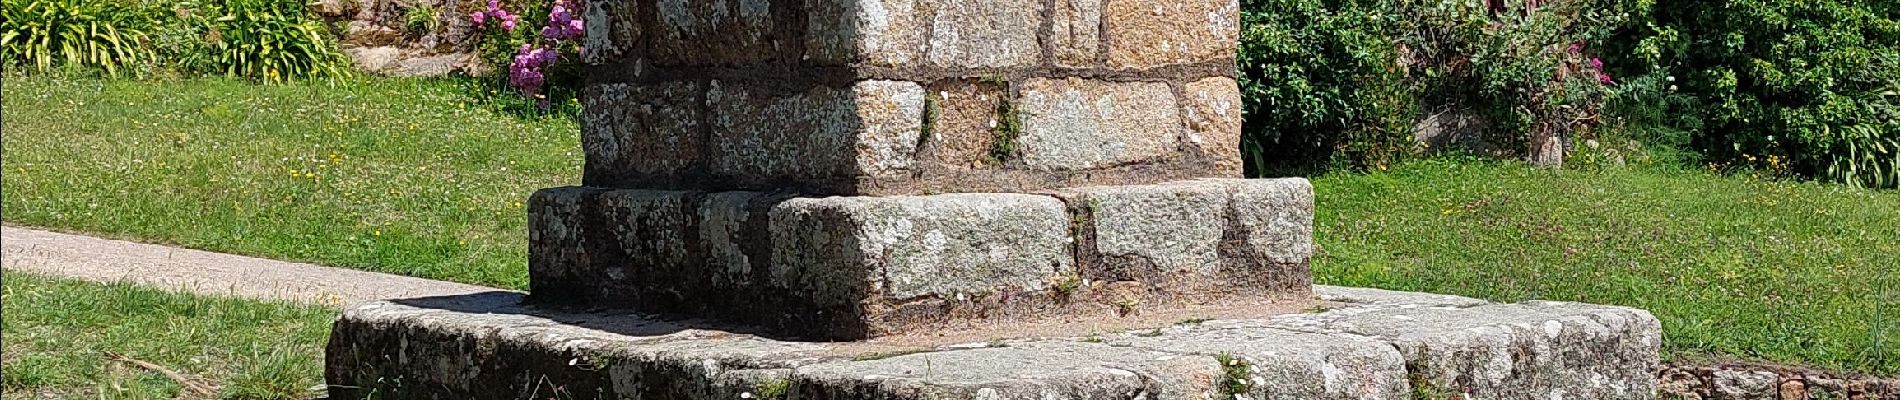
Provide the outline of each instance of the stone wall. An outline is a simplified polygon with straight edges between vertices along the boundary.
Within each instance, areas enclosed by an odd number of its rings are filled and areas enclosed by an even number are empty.
[[[359,71],[398,76],[436,76],[458,73],[481,75],[488,72],[477,55],[475,47],[480,36],[466,16],[485,7],[485,2],[474,0],[319,0],[311,4],[312,10],[329,22],[343,27],[341,50],[352,59]],[[414,10],[431,9],[435,10],[434,17],[438,24],[437,29],[412,31],[407,23],[407,15]]]
[[[1900,379],[1887,379],[1850,375],[1793,367],[1741,364],[1716,365],[1665,365],[1657,374],[1659,397],[1666,400],[1867,400],[1900,398]]]
[[[1240,103],[1233,64],[1238,28],[1237,1],[1201,0],[1162,3],[1122,0],[870,0],[827,2],[784,0],[693,1],[589,2],[587,115],[583,124],[587,186],[716,190],[791,189],[810,193],[879,195],[945,192],[1016,192],[1071,186],[1156,183],[1187,178],[1239,176]]]

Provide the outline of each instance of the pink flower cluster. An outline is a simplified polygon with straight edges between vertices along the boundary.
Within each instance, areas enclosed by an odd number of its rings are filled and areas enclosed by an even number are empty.
[[[523,44],[518,53],[508,67],[510,84],[524,93],[532,97],[536,96],[545,83],[544,69],[554,64],[559,58],[559,54],[555,49],[539,48],[529,44]]]
[[[1604,85],[1610,85],[1614,83],[1613,78],[1603,70],[1604,64],[1600,58],[1592,57],[1587,60],[1585,65],[1590,71],[1594,72],[1599,82]],[[1579,41],[1570,45],[1567,50],[1571,55],[1577,56],[1581,56],[1585,45],[1584,41]]]
[[[526,95],[545,101],[539,94],[546,83],[546,69],[556,64],[560,59],[560,46],[564,41],[579,40],[584,34],[584,21],[571,13],[576,7],[572,0],[556,0],[548,15],[548,24],[541,29],[541,34],[548,40],[522,45],[508,67],[510,84]],[[491,0],[491,9],[494,9],[495,0]]]
[[[557,0],[549,12],[548,25],[540,31],[544,37],[554,40],[572,40],[581,38],[584,33],[582,19],[576,18],[571,13],[573,4],[566,0]]]
[[[499,0],[489,0],[487,4],[486,10],[474,12],[470,14],[470,21],[477,27],[484,25],[488,19],[498,20],[500,25],[503,29],[511,31],[515,29],[518,23],[518,17],[508,12],[500,7]]]

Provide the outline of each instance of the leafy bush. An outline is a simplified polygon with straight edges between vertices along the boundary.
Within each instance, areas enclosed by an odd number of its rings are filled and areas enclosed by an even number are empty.
[[[1640,56],[1623,67],[1632,71],[1661,75],[1695,102],[1672,110],[1694,116],[1697,121],[1678,127],[1691,133],[1693,146],[1717,164],[1773,169],[1782,162],[1795,173],[1858,185],[1893,187],[1900,183],[1900,3],[1839,0],[1740,0],[1721,2],[1686,0],[1657,0],[1652,8],[1655,24],[1629,37],[1630,53]]]
[[[407,33],[414,35],[420,35],[425,33],[438,31],[442,24],[437,7],[432,3],[425,2],[413,6],[405,11],[403,18]]]
[[[583,21],[577,16],[582,4],[569,0],[504,2],[490,0],[485,10],[472,13],[468,18],[482,31],[478,49],[485,62],[507,73],[487,83],[492,87],[507,87],[527,98],[531,115],[550,111],[557,114],[576,114],[578,110],[578,96],[582,81],[580,63],[573,62],[581,52],[580,39],[583,34]]]
[[[1338,162],[1359,168],[1382,166],[1411,150],[1409,125],[1418,114],[1414,95],[1408,90],[1392,34],[1401,30],[1403,16],[1389,11],[1392,3],[1379,0],[1243,0],[1240,50],[1237,61],[1245,114],[1243,145],[1250,177]]]
[[[335,76],[347,74],[347,59],[337,51],[327,29],[320,20],[310,15],[302,2],[295,0],[207,0],[202,2],[189,1],[178,3],[176,11],[177,18],[168,25],[169,35],[183,38],[169,42],[172,46],[166,50],[188,71],[244,77],[275,81],[291,77],[316,76]]]
[[[99,67],[115,75],[123,66],[151,61],[154,56],[146,47],[148,20],[134,9],[122,6],[115,2],[79,0],[7,0],[0,3],[0,58],[7,65],[26,65],[41,73],[58,66]]]
[[[1485,141],[1500,149],[1525,149],[1536,138],[1578,139],[1594,136],[1601,108],[1612,94],[1611,79],[1596,56],[1598,49],[1587,45],[1612,35],[1629,23],[1629,14],[1621,12],[1631,0],[1493,0],[1478,2],[1447,0],[1243,0],[1239,68],[1247,117],[1243,142],[1251,175],[1266,171],[1323,167],[1380,168],[1416,151],[1410,130],[1425,112],[1465,111],[1486,117]]]

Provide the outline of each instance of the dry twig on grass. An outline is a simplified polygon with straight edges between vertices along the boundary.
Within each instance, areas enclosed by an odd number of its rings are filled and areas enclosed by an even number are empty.
[[[112,361],[125,363],[163,375],[179,384],[185,396],[180,397],[197,398],[213,398],[217,392],[217,386],[205,383],[202,379],[191,377],[156,364],[136,359],[120,354],[112,352],[106,352],[107,358]]]

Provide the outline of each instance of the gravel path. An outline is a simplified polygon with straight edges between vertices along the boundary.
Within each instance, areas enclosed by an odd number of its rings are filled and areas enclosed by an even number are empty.
[[[20,271],[103,282],[124,281],[145,286],[184,290],[202,294],[315,303],[338,306],[383,299],[454,295],[501,290],[487,287],[387,274],[264,259],[7,226],[0,228],[0,268],[10,271]]]

